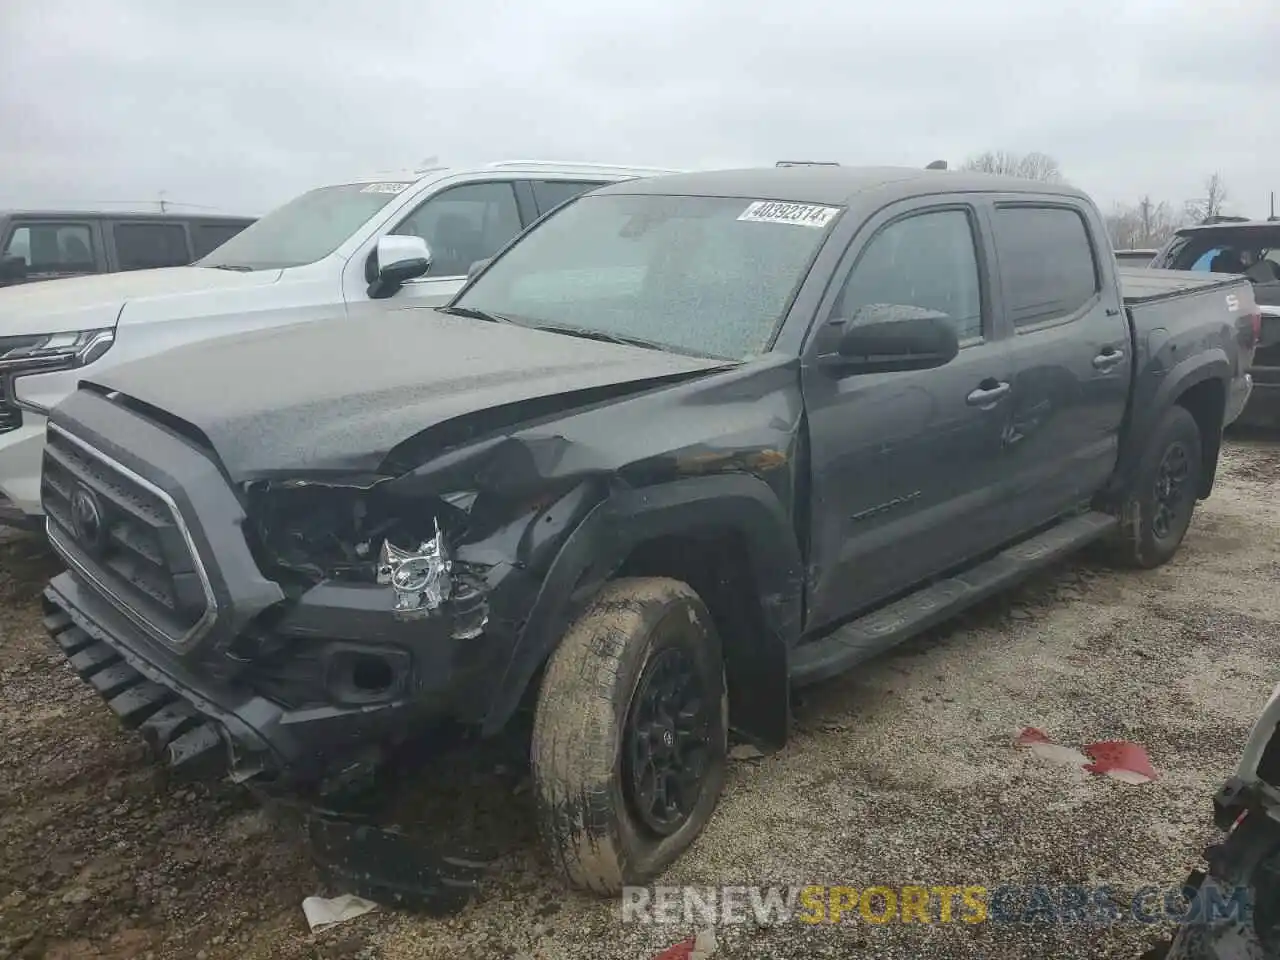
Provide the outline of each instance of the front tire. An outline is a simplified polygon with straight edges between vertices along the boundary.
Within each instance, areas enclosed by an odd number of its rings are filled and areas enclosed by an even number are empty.
[[[1199,427],[1190,412],[1181,406],[1174,406],[1165,413],[1151,434],[1120,512],[1120,528],[1111,545],[1111,557],[1120,565],[1148,569],[1158,567],[1173,557],[1183,541],[1198,500],[1203,472],[1203,443]]]
[[[725,777],[728,707],[720,642],[706,607],[688,584],[666,578],[628,578],[609,582],[570,628],[547,665],[536,710],[531,752],[539,830],[556,866],[574,885],[607,895],[651,879],[683,853],[703,829],[718,801]]]

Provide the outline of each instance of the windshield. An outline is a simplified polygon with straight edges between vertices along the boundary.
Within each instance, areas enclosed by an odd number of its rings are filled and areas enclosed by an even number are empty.
[[[805,273],[839,212],[839,208],[725,198],[607,194],[586,196],[573,201],[526,234],[457,298],[454,307],[479,311],[522,324],[636,340],[676,352],[738,360],[766,351]]]
[[[358,183],[322,187],[305,193],[266,215],[195,263],[196,266],[254,270],[280,269],[313,263],[330,254],[371,217],[412,184],[404,182]]]
[[[1245,275],[1255,283],[1270,284],[1280,281],[1280,228],[1263,230],[1232,228],[1190,231],[1177,236],[1161,256],[1159,265],[1174,269]]]

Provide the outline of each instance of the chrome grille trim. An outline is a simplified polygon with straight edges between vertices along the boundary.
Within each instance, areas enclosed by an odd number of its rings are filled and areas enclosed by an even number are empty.
[[[209,632],[217,621],[220,612],[213,587],[200,552],[176,502],[167,492],[87,442],[54,423],[49,423],[47,429],[160,501],[169,513],[190,557],[193,570],[196,574],[205,600],[205,609],[195,623],[180,635],[174,636],[139,612],[80,560],[72,546],[61,541],[53,516],[46,516],[46,535],[58,555],[121,613],[153,639],[179,650],[190,648]]]

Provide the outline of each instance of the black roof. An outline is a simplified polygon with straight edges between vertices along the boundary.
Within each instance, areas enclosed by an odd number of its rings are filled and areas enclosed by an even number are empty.
[[[64,210],[42,209],[0,209],[0,219],[19,217],[26,219],[74,219],[123,218],[134,219],[187,221],[192,220],[238,222],[251,222],[259,218],[253,216],[212,213],[199,213],[165,212],[130,210]]]
[[[1014,192],[1049,193],[1088,199],[1085,194],[1069,186],[966,171],[931,170],[903,167],[857,167],[795,166],[719,170],[672,174],[623,182],[596,189],[595,194],[643,194],[767,199],[788,202],[845,205],[858,195],[888,188],[904,196],[945,192]]]
[[[1192,234],[1202,232],[1220,233],[1225,232],[1241,231],[1280,230],[1280,220],[1224,220],[1212,223],[1194,225],[1181,228],[1176,232],[1180,234]]]

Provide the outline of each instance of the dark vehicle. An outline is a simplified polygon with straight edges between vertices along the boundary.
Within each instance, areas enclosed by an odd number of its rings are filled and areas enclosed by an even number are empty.
[[[254,218],[213,215],[103,213],[99,212],[0,211],[0,286],[47,279],[186,265],[204,256],[254,222]]]
[[[1241,218],[1222,218],[1213,223],[1181,229],[1153,260],[1152,267],[1201,271],[1245,276],[1254,284],[1254,295],[1262,316],[1262,334],[1250,372],[1254,382],[1253,398],[1239,420],[1243,424],[1280,426],[1280,221],[1251,221]]]
[[[1121,266],[1144,267],[1149,265],[1157,252],[1155,249],[1138,249],[1118,249],[1114,251],[1116,260]]]
[[[47,627],[76,670],[180,769],[212,768],[283,794],[374,768],[398,743],[443,720],[494,735],[525,705],[534,713],[531,753],[540,828],[557,864],[574,883],[603,893],[654,875],[689,846],[714,811],[724,778],[728,727],[767,750],[786,744],[791,686],[841,673],[1084,544],[1104,540],[1124,563],[1154,568],[1177,551],[1197,501],[1211,492],[1223,428],[1244,405],[1257,322],[1245,280],[1143,270],[1126,296],[1099,215],[1087,196],[1069,187],[946,171],[798,167],[672,175],[608,186],[566,203],[484,264],[446,307],[391,312],[377,325],[319,324],[249,333],[119,367],[85,383],[51,414],[42,483],[49,539],[69,566],[46,590]]]
[[[1213,801],[1214,821],[1226,836],[1205,851],[1205,868],[1192,872],[1186,886],[1195,891],[1184,920],[1163,960],[1269,960],[1280,955],[1280,687],[1276,688],[1254,727],[1234,775],[1219,790]]]

